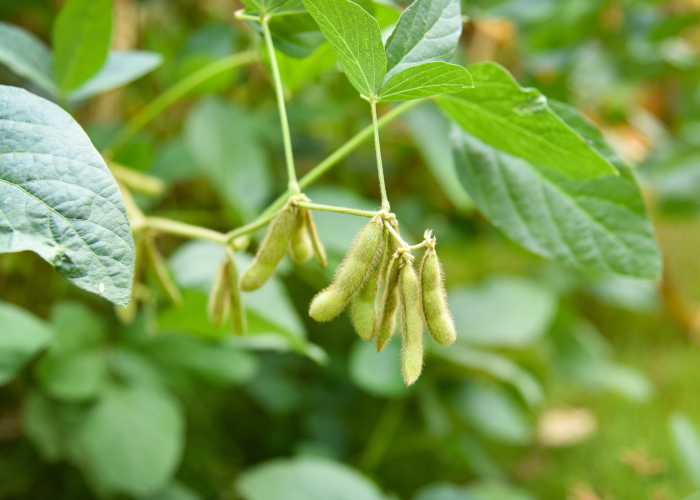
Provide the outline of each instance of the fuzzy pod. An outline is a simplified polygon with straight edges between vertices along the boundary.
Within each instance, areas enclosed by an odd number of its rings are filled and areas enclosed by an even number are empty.
[[[228,266],[226,270],[229,282],[229,306],[232,326],[234,333],[241,335],[245,334],[247,329],[245,309],[241,292],[238,286],[238,274],[235,259],[235,255],[234,250],[227,246],[226,250],[228,255],[227,262]]]
[[[151,268],[162,288],[166,293],[172,302],[176,305],[182,304],[182,295],[178,287],[174,282],[171,277],[164,260],[161,254],[157,248],[154,240],[149,234],[145,239],[145,247]]]
[[[308,234],[311,240],[314,254],[321,267],[327,267],[327,257],[325,248],[319,238],[316,226],[313,219],[312,211],[307,209],[305,214]]]
[[[252,263],[243,273],[240,278],[240,290],[249,291],[255,290],[262,286],[273,274],[277,265],[286,252],[296,224],[296,209],[289,202],[270,223],[265,237],[259,246],[258,251]]]
[[[296,264],[303,264],[310,260],[314,255],[314,249],[311,237],[309,233],[307,212],[310,212],[306,208],[296,207],[296,224],[289,243],[289,252],[292,259]]]
[[[402,340],[401,361],[402,375],[406,386],[412,385],[421,374],[424,354],[423,337],[424,324],[419,281],[411,263],[407,262],[400,270],[399,283],[402,320]]]
[[[330,321],[343,311],[352,297],[360,290],[376,265],[380,258],[384,240],[383,222],[380,215],[376,215],[358,234],[338,269],[333,283],[314,297],[310,305],[309,314],[315,320],[321,322]]]
[[[351,300],[351,319],[357,334],[364,340],[369,341],[372,339],[377,316],[377,308],[376,303],[379,290],[380,276],[382,273],[382,269],[385,264],[388,251],[388,240],[383,246],[382,258],[378,259],[373,269],[370,273],[362,288]]]
[[[210,322],[217,327],[221,327],[225,324],[230,312],[230,289],[229,260],[227,257],[219,266],[210,290],[207,306],[207,314]]]
[[[376,348],[378,352],[384,349],[393,335],[396,327],[396,317],[400,302],[399,287],[399,273],[401,265],[404,259],[396,253],[399,247],[398,241],[392,237],[389,242],[388,249],[388,253],[389,257],[384,274],[384,288],[380,304],[380,309],[374,329],[373,338],[375,338]]]
[[[456,339],[456,332],[453,319],[448,308],[442,266],[436,254],[434,247],[428,247],[423,256],[421,267],[421,273],[422,305],[425,319],[431,336],[439,345],[451,345]]]

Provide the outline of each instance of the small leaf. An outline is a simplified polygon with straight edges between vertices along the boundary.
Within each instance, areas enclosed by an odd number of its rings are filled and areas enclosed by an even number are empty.
[[[532,252],[578,269],[608,274],[653,279],[659,276],[661,269],[661,258],[639,190],[631,172],[622,162],[609,156],[620,171],[620,175],[588,180],[575,180],[493,148],[454,127],[453,138],[459,174],[463,184],[484,216],[509,237]],[[612,155],[599,133],[579,117],[580,123],[570,121],[600,151]]]
[[[0,386],[5,384],[12,380],[23,366],[52,340],[53,334],[51,327],[43,321],[21,308],[4,302],[0,302],[0,325],[2,325],[2,332],[0,332]]]
[[[0,22],[0,63],[5,65],[18,75],[27,79],[51,94],[56,94],[57,90],[53,80],[52,55],[50,49],[38,38],[31,33],[21,28],[5,22]]]
[[[459,92],[474,85],[468,71],[461,66],[442,62],[431,62],[407,68],[391,77],[380,90],[379,101],[400,101],[423,98],[444,93],[450,93]]]
[[[280,459],[271,461],[253,468],[240,475],[236,484],[236,490],[244,500],[295,500],[299,499],[310,500],[384,500],[384,494],[368,479],[355,470],[345,464],[325,459],[306,457],[308,458]]]
[[[111,51],[106,62],[97,74],[76,89],[69,93],[68,98],[73,101],[83,100],[115,88],[120,87],[138,79],[155,69],[162,64],[163,58],[160,54],[144,51]]]
[[[687,476],[692,482],[695,488],[700,488],[700,436],[696,428],[684,414],[676,413],[669,417],[668,426],[675,449],[676,455]]]
[[[439,96],[436,101],[445,113],[463,129],[490,145],[503,151],[554,170],[569,177],[582,179],[613,175],[618,173],[608,160],[591,146],[581,134],[552,111],[545,96],[535,89],[522,88],[504,68],[493,63],[471,65],[469,69],[475,84],[475,88],[453,95]]]
[[[387,80],[396,74],[412,66],[430,62],[449,60],[457,47],[462,30],[462,20],[459,0],[415,0],[401,15],[395,29],[387,41],[386,46],[387,68],[388,72],[386,76]]]
[[[126,306],[130,301],[134,268],[134,244],[123,201],[116,183],[102,158],[78,124],[60,107],[25,91],[14,87],[0,86],[0,253],[32,250],[53,265],[60,274],[80,288],[98,294],[117,305]]]
[[[386,72],[387,63],[379,25],[375,19],[357,4],[349,0],[304,0],[304,4],[319,26],[321,31],[332,46],[341,65],[352,85],[362,94],[367,97],[376,96],[383,83]]]
[[[111,40],[112,20],[112,5],[110,0],[68,0],[59,13],[54,24],[52,36],[54,51],[54,60],[55,80],[61,90],[65,92],[74,89],[94,75],[103,65],[107,57]]]

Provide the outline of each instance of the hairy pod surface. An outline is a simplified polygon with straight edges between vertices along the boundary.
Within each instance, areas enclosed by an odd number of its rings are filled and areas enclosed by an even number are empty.
[[[310,212],[306,208],[296,207],[296,222],[289,245],[289,250],[292,260],[297,264],[304,264],[314,256],[314,249],[311,237],[309,232],[307,212]]]
[[[432,337],[439,345],[451,345],[456,339],[456,332],[453,319],[448,308],[442,267],[434,248],[430,245],[423,255],[421,270],[421,282],[423,310],[428,329]]]
[[[378,352],[384,349],[393,335],[396,327],[396,316],[399,306],[400,299],[399,292],[399,274],[401,263],[404,259],[396,254],[399,247],[398,241],[392,237],[389,242],[388,251],[389,258],[384,276],[384,288],[381,300],[380,310],[375,323],[373,337],[375,338],[376,346]]]
[[[361,290],[352,298],[351,305],[351,319],[357,334],[364,340],[369,341],[372,339],[377,316],[377,297],[379,290],[380,276],[382,273],[383,265],[385,265],[389,242],[385,241],[383,248],[382,257],[378,259],[373,269],[370,273]]]
[[[306,210],[306,218],[307,230],[312,243],[314,254],[321,267],[327,267],[327,255],[324,247],[318,235],[317,229],[313,219],[312,210]]]
[[[418,278],[411,263],[407,262],[400,270],[399,284],[401,300],[402,322],[402,340],[401,363],[403,379],[407,387],[411,385],[418,379],[422,371],[424,351],[423,344],[423,314],[421,306],[421,296]]]
[[[145,246],[149,259],[151,268],[158,280],[162,288],[167,294],[170,299],[174,304],[179,305],[182,303],[182,295],[178,287],[172,279],[161,254],[157,248],[155,242],[149,234],[145,239]]]
[[[224,325],[228,317],[230,309],[230,302],[229,298],[230,294],[229,260],[227,257],[219,266],[210,290],[207,306],[207,314],[210,322],[218,328]]]
[[[318,322],[330,321],[343,311],[349,301],[362,287],[380,258],[384,240],[383,222],[381,216],[377,215],[359,232],[347,254],[339,266],[333,283],[314,297],[309,308],[309,315]]]
[[[240,289],[244,291],[252,291],[262,286],[272,275],[277,265],[284,255],[286,251],[296,224],[296,210],[289,202],[271,222],[268,228],[267,233],[260,245],[257,253],[251,265],[245,270],[240,279]]]
[[[227,246],[228,260],[227,276],[229,283],[229,298],[231,321],[233,330],[236,334],[241,335],[245,334],[247,327],[245,311],[242,295],[238,285],[238,275],[234,252],[231,248]]]

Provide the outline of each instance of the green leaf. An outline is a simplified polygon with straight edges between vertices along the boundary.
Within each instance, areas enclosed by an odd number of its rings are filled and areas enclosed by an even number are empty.
[[[8,23],[0,22],[0,63],[5,65],[18,75],[30,81],[51,94],[56,94],[57,90],[53,80],[52,56],[49,48],[38,38],[28,31]]]
[[[413,500],[480,500],[470,494],[469,494],[463,486],[449,483],[436,483],[421,488],[413,498]]]
[[[270,197],[272,179],[266,153],[257,130],[258,124],[253,117],[241,109],[218,98],[211,98],[202,101],[189,115],[184,125],[184,138],[191,154],[196,163],[222,197],[234,207],[243,220],[251,220],[263,207]]]
[[[521,87],[505,69],[495,63],[483,63],[469,67],[476,88],[458,94],[439,96],[436,101],[445,113],[463,129],[495,148],[556,171],[569,177],[583,179],[612,175],[617,173],[610,161],[592,147],[581,134],[561,118],[551,109],[545,96],[535,89]]]
[[[120,87],[138,79],[150,72],[162,64],[163,58],[160,54],[144,51],[111,51],[105,63],[97,74],[76,89],[69,93],[68,98],[73,101],[83,100],[115,88]]]
[[[630,170],[619,160],[615,159],[597,131],[579,117],[574,121],[571,115],[566,118],[595,147],[611,159],[619,169],[621,175],[589,180],[575,180],[493,148],[478,139],[455,128],[452,133],[459,174],[463,184],[484,216],[516,242],[534,253],[582,270],[610,274],[652,279],[658,277],[661,271],[661,258],[638,187]]]
[[[292,12],[291,15],[273,15],[269,21],[269,25],[274,44],[277,50],[281,51],[290,56],[299,59],[303,59],[313,54],[316,50],[325,40],[324,36],[319,30],[317,24],[309,13],[304,10],[301,12]],[[257,30],[261,30],[261,28],[257,23],[253,23]]]
[[[14,87],[0,86],[0,253],[32,250],[55,267],[60,274],[80,288],[98,294],[117,305],[126,306],[130,301],[134,267],[134,244],[122,198],[116,183],[102,158],[78,124],[60,107],[25,91]]]
[[[42,458],[50,462],[55,462],[62,459],[68,459],[71,451],[73,432],[80,424],[85,414],[85,408],[81,405],[62,403],[44,396],[39,391],[31,390],[24,401],[22,410],[23,426],[26,435],[37,448]]]
[[[54,62],[55,80],[59,88],[65,92],[74,89],[94,75],[103,65],[107,57],[111,40],[112,20],[112,5],[110,0],[68,0],[59,13],[54,24],[52,36],[54,52]]]
[[[386,74],[387,62],[378,22],[362,8],[350,0],[304,0],[304,4],[319,26],[323,34],[330,43],[341,65],[352,85],[363,95],[367,97],[376,96],[382,85]]]
[[[0,332],[0,386],[5,384],[12,380],[23,366],[42,349],[49,344],[53,336],[52,329],[48,324],[21,308],[4,302],[0,302],[0,324],[2,328]]]
[[[348,367],[351,380],[360,388],[372,395],[380,397],[398,397],[407,395],[408,391],[401,376],[400,355],[400,347],[398,342],[390,342],[384,350],[378,353],[372,343],[356,340],[350,353]]]
[[[449,301],[450,309],[453,313],[459,341],[468,344],[517,348],[528,346],[540,339],[547,331],[554,318],[557,308],[557,296],[537,283],[523,278],[513,277],[494,277],[476,286],[465,286],[449,290]],[[505,307],[508,314],[502,314]]]
[[[245,500],[356,500],[385,500],[384,495],[371,481],[347,465],[326,459],[306,457],[307,458],[282,459],[274,460],[250,469],[239,476],[236,486],[237,493]]]
[[[459,0],[415,0],[401,15],[395,29],[388,39],[386,45],[387,69],[387,79],[409,67],[429,62],[449,60],[457,47],[462,30],[462,20]]]
[[[202,497],[193,490],[179,482],[174,482],[166,487],[165,489],[158,493],[142,499],[143,500],[202,500]]]
[[[169,483],[180,460],[184,443],[184,418],[178,403],[167,394],[149,386],[122,386],[114,385],[107,390],[102,397],[84,418],[73,437],[73,458],[93,482],[102,489],[136,495],[144,495],[156,493]]]
[[[380,90],[379,101],[402,101],[423,98],[444,93],[455,93],[474,86],[469,72],[461,66],[442,62],[431,62],[407,68],[391,77]]]
[[[679,413],[675,413],[669,417],[668,425],[677,458],[687,476],[692,482],[695,488],[700,488],[700,437],[695,426],[689,420],[685,415]]]

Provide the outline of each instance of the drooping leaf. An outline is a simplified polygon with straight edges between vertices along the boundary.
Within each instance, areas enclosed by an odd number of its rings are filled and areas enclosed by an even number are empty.
[[[460,179],[482,213],[509,237],[532,252],[579,269],[602,273],[652,279],[659,276],[661,269],[661,260],[651,224],[647,217],[645,207],[632,173],[622,162],[614,158],[598,132],[579,117],[574,121],[571,115],[566,118],[595,148],[613,161],[621,175],[589,180],[575,180],[493,148],[473,136],[454,127],[453,140]]]
[[[332,46],[341,65],[352,85],[362,94],[367,97],[376,96],[382,85],[386,73],[387,61],[381,37],[380,27],[376,20],[357,4],[349,0],[304,0],[304,4],[319,26],[321,31]]]
[[[107,91],[127,84],[140,78],[155,69],[162,64],[163,58],[160,54],[144,51],[111,51],[105,63],[98,72],[82,85],[69,93],[68,98],[74,101],[82,100]]]
[[[605,157],[591,146],[581,134],[552,111],[545,96],[535,89],[522,88],[505,69],[494,63],[475,64],[469,68],[475,87],[461,93],[439,96],[436,101],[444,112],[463,129],[493,147],[556,171],[571,178],[583,179],[614,175],[618,172]]]
[[[468,71],[461,66],[442,62],[432,62],[409,67],[391,77],[380,90],[379,101],[402,101],[423,98],[444,93],[450,93],[459,92],[474,85]]]
[[[56,94],[56,86],[53,80],[52,56],[49,48],[38,38],[31,33],[21,28],[5,22],[0,22],[0,63],[5,65],[18,75],[27,79],[39,87],[52,94]]]
[[[456,48],[462,31],[462,20],[459,0],[415,0],[401,15],[395,29],[387,41],[386,45],[387,71],[386,79],[412,66],[430,62],[449,60]]]
[[[98,294],[116,304],[126,306],[130,301],[134,267],[134,244],[122,198],[116,183],[103,160],[82,129],[66,112],[56,105],[18,88],[0,86],[0,253],[32,250],[53,265],[60,274],[80,288]]]
[[[0,386],[5,384],[12,380],[23,366],[27,362],[42,349],[49,344],[53,336],[52,328],[48,324],[21,308],[4,302],[0,302],[0,355]]]
[[[111,39],[112,19],[112,5],[111,0],[68,0],[59,13],[54,24],[52,38],[54,51],[54,62],[55,80],[59,88],[65,92],[73,90],[94,75],[102,66],[107,58]]]
[[[355,470],[345,464],[325,459],[306,457],[308,458],[281,459],[268,462],[253,468],[239,476],[236,487],[243,500],[295,500],[299,499],[310,500],[384,500],[384,494],[368,479]]]

